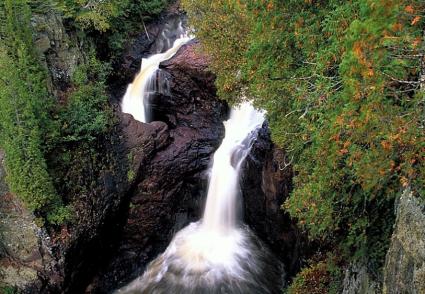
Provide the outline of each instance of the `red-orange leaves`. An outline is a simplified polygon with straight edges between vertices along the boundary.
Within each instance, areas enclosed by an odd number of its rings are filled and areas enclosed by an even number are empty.
[[[405,10],[405,12],[413,14],[414,13],[414,9],[412,5],[407,5],[409,6],[406,6],[404,10]]]
[[[415,25],[420,21],[421,17],[419,16],[417,16],[412,20],[411,25]]]
[[[384,141],[381,141],[381,145],[383,149],[387,151],[391,150],[392,146],[391,142],[386,140],[382,140]]]

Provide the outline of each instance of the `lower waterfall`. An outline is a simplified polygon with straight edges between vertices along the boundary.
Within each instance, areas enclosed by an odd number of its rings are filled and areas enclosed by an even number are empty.
[[[264,113],[257,110],[248,102],[244,102],[239,106],[232,109],[229,120],[225,121],[225,136],[219,148],[215,151],[210,177],[207,200],[203,218],[198,222],[192,223],[177,233],[163,254],[159,256],[149,264],[144,274],[115,293],[134,293],[176,293],[180,294],[201,293],[280,293],[283,277],[283,268],[281,264],[251,231],[241,223],[238,211],[240,191],[239,180],[242,164],[249,152],[258,130],[264,122]]]

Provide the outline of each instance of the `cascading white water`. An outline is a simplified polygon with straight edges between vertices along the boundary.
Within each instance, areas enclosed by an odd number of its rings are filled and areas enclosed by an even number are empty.
[[[160,63],[169,59],[179,50],[181,46],[191,40],[191,37],[186,34],[183,34],[175,40],[172,47],[162,53],[155,54],[147,58],[143,58],[141,64],[141,69],[131,84],[129,84],[121,104],[122,112],[131,114],[137,120],[145,123],[148,122],[148,115],[149,111],[146,106],[146,101],[151,93],[157,91],[155,87],[156,83],[152,80],[156,78],[155,74],[159,68]],[[168,38],[164,41],[171,42]],[[179,23],[179,29],[182,27]],[[166,37],[163,31],[163,36]],[[161,47],[165,46],[163,43]]]
[[[245,102],[231,112],[230,119],[224,123],[225,127],[225,136],[220,146],[214,155],[214,159],[211,174],[206,206],[202,223],[206,230],[226,233],[235,227],[236,215],[236,202],[239,189],[238,180],[241,164],[250,150],[251,144],[255,137],[252,133],[264,123],[264,113],[257,111],[250,103]]]
[[[203,220],[189,225],[177,233],[164,253],[155,259],[148,267],[145,273],[127,286],[117,291],[117,293],[176,293],[180,294],[201,293],[278,293],[283,271],[280,264],[247,227],[240,224],[237,219],[237,204],[239,192],[239,178],[242,164],[250,150],[253,141],[256,137],[256,131],[264,122],[264,113],[257,111],[250,103],[246,102],[231,110],[230,118],[225,123],[225,136],[219,148],[215,153],[211,172],[207,200]]]

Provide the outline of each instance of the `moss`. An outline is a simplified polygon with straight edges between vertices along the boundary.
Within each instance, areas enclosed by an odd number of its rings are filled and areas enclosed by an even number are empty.
[[[131,168],[129,171],[128,169],[127,176],[128,181],[130,181],[130,182],[134,180],[135,178],[135,173]]]

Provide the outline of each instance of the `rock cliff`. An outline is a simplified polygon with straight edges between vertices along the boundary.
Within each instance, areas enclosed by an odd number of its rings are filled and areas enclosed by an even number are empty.
[[[35,224],[35,218],[24,206],[21,201],[9,192],[5,179],[5,172],[3,166],[3,161],[4,155],[0,149],[0,282],[0,286],[6,285],[23,290],[24,293],[36,293],[46,290],[61,277],[57,275],[58,265],[52,255],[50,240],[46,233]]]
[[[409,189],[406,189],[399,199],[396,208],[397,217],[394,231],[391,240],[391,244],[386,257],[386,261],[384,269],[384,278],[383,293],[425,293],[425,201]]]
[[[241,181],[241,188],[244,204],[244,219],[256,233],[260,237],[268,244],[273,251],[284,263],[289,276],[297,272],[302,264],[302,258],[308,248],[306,236],[302,234],[294,222],[284,211],[281,206],[289,194],[292,188],[292,168],[290,164],[290,160],[286,155],[284,151],[273,144],[270,137],[267,124],[265,123],[258,136],[246,161]]]

